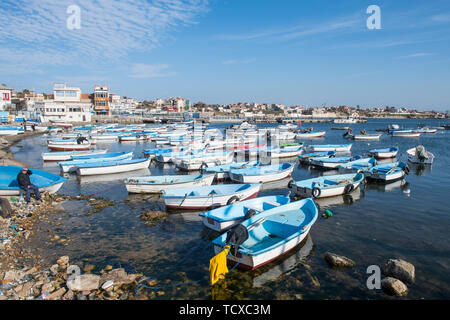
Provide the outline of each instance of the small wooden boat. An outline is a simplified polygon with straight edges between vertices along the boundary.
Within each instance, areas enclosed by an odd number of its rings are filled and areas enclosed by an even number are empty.
[[[256,197],[261,187],[261,184],[225,184],[223,185],[218,185],[189,188],[181,188],[165,190],[161,192],[167,209],[209,209],[231,204],[238,201],[250,199]]]
[[[22,134],[25,132],[23,128],[12,126],[0,126],[0,136],[5,136]]]
[[[103,134],[94,134],[90,135],[91,139],[94,139],[98,141],[115,141],[119,139],[119,135],[118,134],[110,133],[105,133]]]
[[[66,161],[58,162],[62,172],[65,173],[70,172],[76,170],[78,165],[83,164],[95,163],[99,163],[107,161],[124,160],[128,160],[132,159],[133,152],[118,152],[116,153],[108,153],[102,154],[89,158],[76,158],[72,160]],[[87,157],[85,156],[78,156],[81,157]]]
[[[415,133],[419,133],[432,134],[436,133],[438,129],[437,128],[433,128],[424,127],[420,128],[411,130]]]
[[[206,163],[202,164],[201,169],[201,173],[206,173],[215,174],[215,179],[220,181],[221,180],[228,179],[229,177],[229,170],[250,168],[259,166],[260,162],[258,161],[252,161],[250,162],[246,161],[248,162],[243,162],[233,163],[216,166],[209,167]]]
[[[391,181],[396,180],[402,178],[405,174],[409,174],[410,170],[406,163],[400,162],[394,162],[392,163],[381,164],[371,168],[364,172],[365,178],[370,179],[384,181]]]
[[[370,150],[368,154],[373,157],[377,158],[378,159],[387,159],[396,157],[397,154],[399,150],[399,148],[395,147],[390,147],[392,148],[388,148],[374,149]]]
[[[243,221],[248,219],[265,211],[285,204],[290,203],[290,197],[286,196],[277,195],[273,196],[258,197],[253,199],[242,201],[223,207],[218,208],[198,214],[202,217],[203,224],[210,229],[220,232],[224,231],[238,224]]]
[[[358,134],[360,135],[355,135],[353,136],[353,140],[379,140],[382,134]]]
[[[36,169],[31,169],[32,173],[30,177],[30,182],[38,187],[40,192],[44,192],[55,193],[60,189],[64,182],[68,180],[68,179],[48,172]],[[18,184],[17,177],[23,167],[17,166],[0,166],[0,196],[15,196],[20,194],[20,188]]]
[[[421,133],[417,133],[412,131],[413,130],[406,129],[404,130],[393,130],[391,133],[393,137],[404,137],[415,138],[419,137]]]
[[[364,181],[364,175],[361,173],[350,173],[352,174],[347,174],[324,176],[305,180],[297,181],[291,180],[288,185],[288,188],[298,196],[320,198],[341,195],[350,193],[359,187],[360,183]]]
[[[75,159],[79,156],[92,156],[104,154],[108,151],[106,150],[91,150],[87,151],[74,151],[60,152],[56,152],[42,153],[42,157],[44,161],[63,161]]]
[[[420,145],[419,145],[406,151],[408,155],[408,161],[415,164],[432,164],[435,158],[434,154],[426,150],[424,146]]]
[[[319,151],[327,151],[346,152],[350,152],[352,145],[353,144],[340,144],[338,145],[311,145],[310,144],[309,149],[314,152]]]
[[[48,146],[47,146],[50,150],[63,151],[71,151],[90,150],[91,146],[91,144],[90,143],[84,144],[78,144],[74,143],[76,144],[48,144]]]
[[[202,186],[210,186],[214,179],[214,174],[201,174],[199,175],[169,175],[159,176],[137,177],[130,177],[125,180],[125,184],[126,188],[129,193],[160,193],[164,190],[179,188],[195,187]]]
[[[241,269],[255,269],[282,256],[299,245],[306,237],[309,233],[318,216],[318,208],[312,199],[304,199],[267,210],[241,223],[248,231],[248,238],[239,247],[236,253],[231,251],[227,256],[228,262],[235,264],[240,263],[236,266]],[[232,245],[232,243],[226,243],[228,232],[233,232],[233,229],[227,232],[212,241],[216,255],[222,251],[225,245]]]
[[[310,165],[324,169],[329,169],[336,168],[341,165],[345,164],[351,161],[355,161],[356,160],[361,159],[361,156],[348,156],[346,157],[327,157],[311,158],[310,161]]]
[[[291,163],[284,163],[277,165],[259,166],[251,168],[237,169],[229,171],[229,176],[232,181],[238,183],[261,183],[279,180],[290,177],[295,166]]]
[[[303,153],[304,149],[302,146],[291,146],[293,147],[275,148],[271,148],[266,150],[270,153],[270,158],[279,158],[294,157],[298,156]]]
[[[178,169],[186,171],[201,170],[202,167],[209,166],[216,166],[231,163],[234,157],[232,150],[231,152],[209,153],[202,153],[190,156],[183,156],[177,158],[176,166]]]
[[[326,133],[326,131],[321,131],[319,132],[304,132],[296,133],[295,138],[298,139],[318,138],[323,137]]]
[[[88,175],[95,175],[116,173],[132,171],[141,169],[148,168],[150,163],[150,159],[145,158],[143,159],[121,160],[111,161],[106,161],[94,163],[90,163],[77,165],[76,173],[81,176]]]
[[[150,139],[151,138],[147,135],[142,133],[136,133],[128,135],[123,135],[119,136],[119,140],[120,142],[137,141],[142,141]]]
[[[336,153],[335,151],[325,151],[321,152],[316,152],[312,153],[302,154],[298,156],[300,162],[305,164],[309,164],[311,159],[314,158],[333,157],[337,154]]]
[[[363,159],[359,159],[352,161],[346,163],[338,166],[338,169],[340,173],[356,173],[361,172],[370,168],[376,165],[377,165],[377,161],[373,158],[361,158]]]
[[[51,139],[47,140],[47,144],[50,145],[57,145],[61,144],[66,145],[78,144],[77,139],[69,138],[60,138],[58,139]],[[92,140],[87,139],[89,140],[85,140],[79,144],[89,144],[93,145],[97,142],[96,141],[91,139]]]

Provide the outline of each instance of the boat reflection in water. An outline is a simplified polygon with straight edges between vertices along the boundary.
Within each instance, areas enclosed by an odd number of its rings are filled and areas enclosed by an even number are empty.
[[[402,188],[400,189],[405,190],[408,188],[409,184],[405,179],[400,179],[390,183],[375,182],[371,182],[365,185],[365,191],[372,190],[376,190],[382,192],[390,192],[398,188]]]
[[[138,176],[148,176],[150,175],[150,171],[148,168],[144,168],[146,169],[143,169],[132,171],[127,172],[103,175],[80,176],[77,175],[77,182],[80,184],[90,183],[103,182],[114,181],[119,180],[123,180],[129,177]]]
[[[294,254],[289,255],[282,260],[278,259],[264,266],[260,269],[263,273],[253,278],[253,288],[258,288],[264,286],[268,282],[276,280],[279,277],[283,275],[288,275],[296,269],[299,265],[304,263],[306,259],[311,253],[313,249],[313,242],[310,234],[306,239],[300,243],[294,253]],[[273,264],[277,264],[274,267]]]
[[[427,172],[430,173],[431,173],[432,169],[432,164],[413,164],[409,162],[408,163],[408,167],[409,165],[412,170],[410,170],[416,174],[414,175],[420,176],[424,176]]]
[[[327,197],[316,199],[315,200],[315,201],[318,206],[320,211],[321,209],[328,207],[342,205],[350,205],[357,201],[361,200],[364,196],[364,192],[361,192],[361,187],[359,187],[352,192],[348,194],[344,195],[340,195],[331,197]]]
[[[290,177],[288,177],[280,180],[263,183],[260,189],[260,191],[273,190],[279,189],[285,191],[286,191],[288,183],[292,178]]]

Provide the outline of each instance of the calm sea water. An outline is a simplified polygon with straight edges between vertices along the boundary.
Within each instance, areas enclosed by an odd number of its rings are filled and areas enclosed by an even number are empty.
[[[416,282],[409,287],[408,299],[450,299],[450,242],[448,237],[450,224],[450,169],[449,131],[439,131],[435,134],[422,134],[420,138],[395,138],[384,134],[377,142],[353,141],[352,154],[362,154],[373,148],[396,146],[400,148],[398,159],[406,161],[405,150],[421,143],[436,156],[434,165],[423,167],[410,165],[411,173],[406,179],[408,184],[403,187],[399,181],[386,185],[373,183],[352,193],[350,197],[335,197],[318,201],[321,212],[328,208],[335,214],[329,219],[319,217],[305,242],[287,255],[253,272],[232,271],[219,285],[212,287],[207,282],[209,261],[215,253],[208,239],[213,236],[203,226],[197,212],[172,213],[167,220],[149,228],[140,218],[141,212],[149,210],[165,210],[163,201],[157,195],[129,195],[121,182],[129,174],[104,177],[100,176],[79,179],[73,174],[58,192],[65,195],[92,194],[114,200],[115,205],[88,216],[89,205],[84,201],[67,201],[62,204],[68,213],[52,215],[48,221],[42,221],[28,244],[36,254],[40,254],[44,265],[51,265],[60,255],[69,255],[75,264],[90,263],[102,268],[108,264],[126,263],[151,278],[156,278],[164,293],[157,298],[162,299],[391,299],[380,290],[369,290],[366,285],[368,265],[383,266],[389,258],[403,258],[416,266]],[[393,123],[406,128],[415,128],[419,124],[437,126],[445,122],[438,120],[373,120],[363,124],[307,124],[303,126],[328,131],[323,139],[305,140],[305,144],[339,144],[348,142],[342,137],[343,131],[330,129],[336,126],[351,126],[355,133],[364,128],[369,133]],[[34,167],[58,174],[60,170],[55,163],[42,163],[41,152],[47,152],[45,136],[24,140],[12,149],[17,159],[27,162]],[[347,256],[356,262],[356,267],[348,270],[334,270],[328,267],[322,256],[328,251]],[[98,143],[97,148],[106,148],[111,151],[134,151],[139,158],[143,149],[154,147],[152,143],[114,143]],[[149,171],[134,172],[133,175],[147,175],[178,174],[173,165],[151,164]],[[287,194],[288,180],[264,184],[261,195]],[[296,180],[307,179],[324,173],[298,164],[292,176]],[[70,240],[67,244],[53,243],[47,240],[55,233]],[[227,128],[229,124],[210,125],[210,127]],[[151,290],[144,290],[140,292],[147,295]],[[291,163],[297,159],[287,159]]]

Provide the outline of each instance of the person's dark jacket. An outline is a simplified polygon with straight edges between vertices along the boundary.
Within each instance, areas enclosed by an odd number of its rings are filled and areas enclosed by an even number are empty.
[[[32,174],[31,170],[28,169],[27,173],[25,175],[22,171],[18,174],[17,179],[19,186],[23,188],[27,188],[30,184],[31,186],[30,175]]]

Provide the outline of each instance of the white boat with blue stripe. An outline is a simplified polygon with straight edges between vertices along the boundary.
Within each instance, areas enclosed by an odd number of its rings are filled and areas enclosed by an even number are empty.
[[[318,208],[312,199],[305,199],[269,209],[242,222],[241,225],[247,229],[248,237],[239,247],[236,253],[231,252],[227,257],[228,262],[235,264],[240,263],[236,266],[241,269],[253,270],[287,253],[301,243],[308,235],[312,226],[318,218]],[[214,245],[214,250],[216,254],[222,251],[225,245],[230,245],[226,241],[228,232],[232,232],[232,229],[212,241]]]

